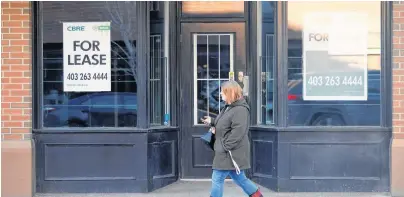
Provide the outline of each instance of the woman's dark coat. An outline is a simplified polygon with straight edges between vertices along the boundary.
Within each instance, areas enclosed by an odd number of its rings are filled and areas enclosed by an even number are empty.
[[[242,170],[250,168],[250,144],[248,136],[249,114],[250,109],[245,99],[240,99],[225,107],[217,117],[211,121],[211,126],[215,126],[215,134],[216,140],[214,146],[215,155],[212,168],[218,170],[235,170],[235,168],[230,157],[229,151],[231,151],[233,158],[238,165],[241,171]]]

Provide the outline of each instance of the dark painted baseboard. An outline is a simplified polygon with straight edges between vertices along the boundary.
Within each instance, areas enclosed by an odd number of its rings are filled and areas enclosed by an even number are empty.
[[[374,128],[367,131],[364,129],[353,129],[349,131],[345,128],[339,132],[336,127],[329,131],[325,130],[321,131],[317,129],[312,131],[292,128],[282,129],[251,127],[251,132],[253,169],[252,176],[255,181],[261,185],[278,192],[388,192],[390,189],[390,159],[389,161],[391,132],[382,127],[380,130]]]
[[[105,132],[99,133],[90,131],[81,133],[76,132],[72,133],[67,132],[63,133],[51,132],[41,133],[39,132],[34,134],[34,139],[36,147],[35,155],[36,167],[36,193],[140,193],[149,192],[163,187],[175,182],[178,178],[178,129],[168,128],[153,129],[130,132]]]
[[[37,186],[37,193],[144,193],[148,192],[147,190],[148,180],[134,180],[130,181],[124,180],[111,180],[107,181],[86,181],[64,182],[57,183],[53,182],[44,182],[40,185]]]
[[[109,133],[61,133],[34,133],[35,146],[36,178],[36,192],[41,193],[137,193],[150,192],[176,182],[179,178],[178,135],[178,129],[160,128],[141,132]],[[252,128],[251,133],[252,168],[248,172],[249,176],[257,183],[276,192],[388,192],[390,188],[389,160],[391,132],[379,131],[340,132],[336,131],[324,132],[266,130]]]

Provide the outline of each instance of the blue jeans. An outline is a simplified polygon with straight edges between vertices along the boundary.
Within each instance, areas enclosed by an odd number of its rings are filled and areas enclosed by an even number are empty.
[[[244,171],[242,171],[238,176],[235,170],[213,170],[212,177],[212,185],[210,197],[222,197],[223,195],[223,188],[224,182],[227,176],[230,175],[230,176],[236,184],[242,188],[245,193],[249,196],[254,193],[258,190],[258,187],[250,180],[246,177]]]

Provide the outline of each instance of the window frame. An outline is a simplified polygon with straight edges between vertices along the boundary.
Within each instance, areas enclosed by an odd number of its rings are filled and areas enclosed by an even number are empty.
[[[199,36],[207,36],[207,40],[209,40],[209,36],[219,36],[219,42],[220,40],[220,36],[229,36],[229,40],[230,42],[229,44],[230,48],[229,52],[230,56],[229,55],[230,65],[230,72],[234,72],[234,58],[235,48],[234,50],[235,34],[233,33],[193,33],[192,36],[193,49],[192,53],[193,57],[193,109],[193,125],[196,126],[201,126],[205,124],[199,123],[198,122],[198,103],[197,105],[198,99],[198,90],[197,92],[198,81],[205,81],[207,82],[208,92],[209,90],[209,82],[213,81],[213,82],[217,81],[220,83],[229,79],[225,78],[216,78],[212,79],[210,78],[202,79],[198,78],[197,73],[197,56],[198,52],[197,43],[198,39],[196,38]],[[207,76],[209,76],[209,61],[207,61],[208,67],[207,71]],[[220,98],[221,100],[220,95],[219,98],[219,112],[220,110]],[[208,115],[209,113],[209,98],[208,100]],[[207,55],[209,55],[209,50],[207,49]],[[220,74],[220,65],[217,66],[219,66],[219,71],[218,71]],[[219,83],[219,85],[219,91],[221,88]],[[209,48],[209,45],[206,47]]]
[[[287,121],[288,113],[288,105],[287,98],[288,90],[287,86],[288,80],[288,39],[287,30],[288,26],[287,22],[288,2],[277,2],[277,9],[275,19],[275,45],[276,49],[275,53],[276,71],[275,81],[276,81],[275,89],[279,91],[276,94],[276,100],[274,110],[274,124],[269,125],[261,123],[260,116],[261,111],[260,107],[260,103],[254,104],[257,110],[257,116],[252,127],[273,129],[281,131],[336,131],[378,131],[382,130],[388,132],[392,125],[392,40],[392,18],[393,10],[392,8],[393,2],[381,2],[381,15],[380,19],[381,23],[381,87],[381,95],[380,114],[381,121],[379,126],[335,126],[325,127],[303,126],[289,126]],[[261,68],[259,64],[259,57],[256,55],[251,58],[258,62],[256,62],[257,70],[255,82],[258,83],[260,79]],[[261,29],[258,29],[260,20],[256,20],[257,22],[252,26],[254,27],[253,32],[256,31],[254,35],[259,35]],[[252,20],[253,19],[259,16],[257,8],[251,15]],[[258,92],[254,95],[258,98],[262,95]],[[254,46],[253,49],[256,50],[258,46]],[[255,8],[259,5],[255,4]]]
[[[391,33],[392,34],[391,24],[392,16],[392,2],[380,2],[381,16],[380,14],[381,28],[381,68],[381,90],[380,117],[381,121],[379,126],[354,126],[350,125],[346,126],[319,127],[311,126],[289,126],[287,119],[288,115],[288,107],[287,96],[288,90],[287,86],[288,64],[288,42],[287,27],[288,29],[287,20],[288,3],[286,2],[280,5],[282,10],[279,17],[282,17],[282,26],[278,34],[280,42],[284,43],[277,49],[283,52],[279,53],[280,62],[277,66],[281,66],[280,70],[282,71],[280,76],[285,76],[280,82],[280,89],[283,93],[279,95],[281,103],[278,105],[282,106],[278,114],[278,118],[280,119],[279,126],[296,129],[321,130],[337,129],[343,131],[351,131],[355,128],[373,128],[378,129],[391,127],[392,122],[391,118],[392,107],[391,103],[392,79],[391,73],[392,69],[391,63],[392,59],[391,53],[392,41]]]
[[[279,92],[277,88],[278,80],[277,53],[277,28],[278,24],[277,19],[277,15],[279,7],[279,3],[276,3],[276,6],[274,14],[274,18],[272,22],[274,23],[274,34],[265,34],[265,40],[262,39],[264,38],[263,31],[263,22],[270,20],[264,16],[262,11],[263,3],[258,1],[256,4],[256,11],[255,15],[257,19],[256,22],[257,27],[256,30],[256,35],[257,43],[256,47],[257,52],[255,57],[257,62],[256,78],[257,88],[257,104],[256,108],[257,124],[261,126],[271,127],[276,126],[277,119],[276,114],[277,114],[278,102],[277,96]],[[268,50],[264,50],[266,54],[262,54],[264,45],[268,48],[267,43],[268,42],[267,38],[272,36],[273,48],[273,55],[271,56],[273,59],[273,74],[272,72],[273,89],[274,89],[272,98],[273,100],[272,107],[273,105],[272,116],[272,123],[268,123],[262,119],[263,108],[262,97],[263,97],[262,86],[263,83],[262,78],[264,74],[262,71],[263,65],[263,58],[268,58]],[[264,77],[266,78],[265,82],[268,83],[266,72]],[[268,94],[264,97],[267,98]]]
[[[138,67],[137,78],[139,82],[145,81],[142,83],[137,83],[137,94],[141,96],[137,100],[137,113],[142,115],[138,115],[136,127],[43,127],[43,113],[44,105],[43,101],[44,97],[43,80],[43,32],[43,2],[30,2],[30,6],[32,10],[31,21],[32,32],[31,36],[32,42],[32,119],[32,125],[33,133],[66,133],[75,132],[83,133],[94,132],[114,132],[118,131],[125,132],[135,132],[140,129],[148,127],[148,121],[146,121],[148,113],[144,113],[144,111],[148,111],[146,104],[148,99],[147,94],[149,86],[146,86],[147,78],[148,74],[143,74],[150,71],[143,67]],[[136,11],[137,23],[136,29],[139,29],[148,23],[149,19],[144,11],[146,7],[146,2],[137,3]],[[147,45],[148,40],[146,31],[141,31],[136,35],[137,45],[136,50],[138,54],[145,52],[149,57],[149,53],[146,48],[141,49],[141,46]],[[145,56],[138,56],[137,63],[138,64],[142,61],[149,64],[149,62]],[[141,41],[141,39],[142,36],[146,38]]]
[[[149,30],[148,34],[149,44],[148,56],[150,61],[149,66],[150,70],[148,75],[149,92],[148,98],[149,102],[153,99],[152,92],[153,94],[151,82],[156,80],[151,78],[152,72],[152,62],[151,55],[152,44],[151,40],[156,37],[160,37],[163,41],[160,47],[163,51],[160,58],[164,59],[161,65],[163,67],[160,69],[162,72],[160,77],[161,87],[160,91],[162,95],[161,102],[162,100],[161,106],[157,106],[161,111],[161,124],[151,121],[154,119],[151,117],[154,113],[153,112],[152,105],[153,104],[149,103],[149,121],[148,125],[150,128],[157,127],[170,127],[174,124],[173,119],[176,117],[173,117],[172,99],[170,87],[172,86],[171,81],[171,77],[173,69],[171,69],[172,62],[171,53],[174,50],[170,50],[172,43],[171,39],[173,38],[172,28],[169,28],[175,25],[172,20],[175,15],[169,12],[172,10],[172,4],[169,2],[163,2],[163,7],[158,7],[160,11],[163,11],[164,18],[162,19],[163,23],[163,34],[155,33],[151,33],[151,21],[150,12],[147,13],[147,23]],[[148,10],[151,10],[155,6],[155,2],[148,2]],[[166,115],[168,115],[168,122],[165,122]]]

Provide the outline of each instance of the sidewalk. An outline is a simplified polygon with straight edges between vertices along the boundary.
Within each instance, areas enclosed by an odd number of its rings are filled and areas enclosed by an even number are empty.
[[[178,182],[150,193],[145,194],[139,193],[141,194],[38,194],[34,197],[209,197],[210,182],[206,181],[198,181],[194,182],[188,181],[178,181]],[[261,187],[262,192],[265,197],[382,197],[391,196],[387,193],[277,193]],[[244,197],[246,196],[239,187],[230,181],[225,181],[224,197]]]

